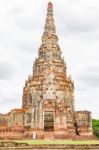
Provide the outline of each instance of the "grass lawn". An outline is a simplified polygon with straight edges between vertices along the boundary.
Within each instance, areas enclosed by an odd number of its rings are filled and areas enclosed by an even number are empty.
[[[33,144],[99,144],[99,140],[95,140],[89,141],[85,140],[87,141],[80,141],[66,140],[52,140],[54,141],[46,140],[15,140],[16,143],[26,143],[30,145]]]

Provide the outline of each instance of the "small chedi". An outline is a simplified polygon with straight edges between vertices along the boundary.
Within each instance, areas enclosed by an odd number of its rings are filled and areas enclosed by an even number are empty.
[[[67,76],[67,67],[65,62],[61,55],[62,53],[58,44],[58,37],[56,34],[56,30],[54,22],[53,13],[53,5],[50,1],[48,4],[46,22],[42,39],[42,43],[38,51],[38,57],[35,61],[33,65],[33,73],[28,79],[25,83],[23,90],[22,105],[22,109],[15,109],[11,110],[8,114],[0,114],[0,138],[6,139],[7,138],[11,139],[12,138],[20,139],[23,138],[33,138],[42,139],[47,138],[64,139],[74,137],[90,137],[94,134],[92,132],[91,113],[88,111],[75,111],[74,100],[74,83],[71,78]]]

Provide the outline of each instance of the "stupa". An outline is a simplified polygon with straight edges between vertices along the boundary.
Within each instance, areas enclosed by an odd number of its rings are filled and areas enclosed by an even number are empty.
[[[16,131],[19,135],[20,138],[20,132],[25,135],[26,134],[31,135],[36,134],[36,138],[40,139],[49,138],[51,137],[56,139],[60,139],[78,136],[88,136],[88,137],[92,136],[91,113],[88,111],[75,111],[74,98],[74,83],[71,78],[71,77],[67,75],[67,67],[65,62],[62,56],[62,52],[58,43],[58,37],[56,33],[56,29],[53,16],[53,5],[50,1],[48,4],[46,21],[42,38],[42,42],[38,50],[38,56],[35,60],[33,66],[33,74],[27,78],[29,79],[25,83],[23,90],[22,105],[22,109],[15,109],[11,110],[8,114],[3,115],[2,113],[0,116],[0,130],[2,137],[8,135],[10,138],[10,131],[13,131],[13,134],[17,136]]]

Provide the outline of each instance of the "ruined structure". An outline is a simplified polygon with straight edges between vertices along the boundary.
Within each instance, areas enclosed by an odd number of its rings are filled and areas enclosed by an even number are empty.
[[[26,81],[23,90],[22,105],[22,109],[15,109],[5,115],[0,114],[0,130],[2,137],[8,133],[9,131],[8,137],[12,131],[16,133],[23,133],[24,136],[27,133],[32,135],[34,132],[37,134],[37,138],[43,138],[47,136],[50,137],[50,133],[53,138],[63,138],[77,136],[75,135],[82,136],[91,136],[92,134],[91,119],[91,113],[87,111],[79,111],[75,112],[74,101],[74,83],[71,78],[67,76],[67,67],[65,62],[61,55],[62,53],[60,48],[58,44],[58,37],[56,34],[56,30],[54,22],[53,13],[53,5],[50,1],[48,4],[46,23],[44,28],[44,32],[42,38],[42,43],[39,49],[38,50],[38,57],[35,61],[33,65],[33,73],[30,77],[29,75],[28,81]]]

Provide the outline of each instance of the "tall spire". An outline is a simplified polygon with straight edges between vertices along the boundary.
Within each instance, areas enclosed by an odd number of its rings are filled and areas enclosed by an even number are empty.
[[[55,28],[53,16],[53,5],[50,1],[48,4],[47,13],[47,15],[45,27],[44,33],[55,34],[55,30],[57,30]]]

